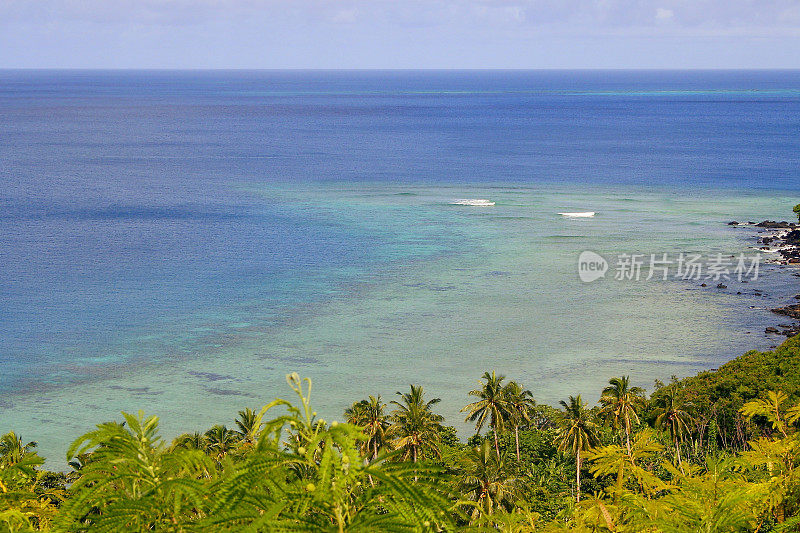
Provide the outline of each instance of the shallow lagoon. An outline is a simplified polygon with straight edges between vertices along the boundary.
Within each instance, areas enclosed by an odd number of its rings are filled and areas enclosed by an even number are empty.
[[[442,409],[449,421],[461,427],[458,410],[483,370],[491,368],[526,382],[539,401],[550,403],[579,392],[594,401],[607,377],[625,373],[641,386],[714,367],[749,348],[767,348],[780,340],[763,336],[763,329],[777,320],[766,309],[791,297],[795,278],[786,269],[764,266],[759,279],[744,285],[732,280],[726,289],[699,286],[700,281],[646,279],[615,281],[613,263],[605,278],[586,285],[577,278],[577,257],[582,250],[594,250],[610,260],[623,253],[751,254],[756,233],[754,228],[733,228],[724,224],[734,211],[744,219],[781,214],[790,198],[774,194],[706,198],[645,190],[582,189],[578,191],[555,187],[442,188],[362,185],[349,187],[257,188],[251,191],[267,202],[282,202],[286,209],[313,210],[318,223],[348,226],[352,231],[375,232],[395,247],[396,253],[368,270],[344,265],[338,279],[312,301],[276,312],[270,301],[255,299],[151,322],[116,340],[109,357],[74,359],[51,374],[51,380],[30,380],[28,390],[5,393],[3,417],[26,436],[35,436],[51,458],[92,422],[116,417],[117,411],[141,409],[161,415],[167,435],[232,419],[239,408],[261,405],[287,392],[283,375],[294,370],[314,379],[317,410],[334,420],[349,402],[371,393],[388,398],[412,381],[443,398]],[[492,207],[450,205],[452,199],[466,196],[495,200]],[[574,208],[596,210],[595,218],[567,219],[555,213]]]

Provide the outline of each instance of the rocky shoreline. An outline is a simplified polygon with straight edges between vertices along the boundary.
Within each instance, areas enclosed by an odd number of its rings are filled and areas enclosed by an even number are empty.
[[[772,221],[766,220],[758,223],[753,222],[741,223],[733,221],[727,225],[740,227],[747,226],[758,228],[757,243],[757,249],[767,255],[768,260],[771,264],[800,266],[800,225],[783,221]],[[792,324],[779,324],[775,327],[769,327],[765,328],[765,334],[783,335],[789,337],[800,334],[800,323]],[[800,302],[780,307],[770,309],[775,314],[793,320],[800,320]],[[800,277],[800,272],[794,272],[794,276]],[[800,301],[800,293],[794,297]]]

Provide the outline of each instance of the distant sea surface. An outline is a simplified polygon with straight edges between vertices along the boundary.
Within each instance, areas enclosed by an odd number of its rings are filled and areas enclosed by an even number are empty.
[[[781,342],[764,336],[764,326],[777,323],[768,310],[799,292],[789,268],[765,267],[759,281],[720,288],[687,280],[615,281],[613,259],[620,254],[751,254],[755,230],[726,226],[729,220],[790,219],[800,186],[800,71],[372,72],[0,71],[0,433],[15,429],[59,466],[68,442],[97,423],[139,408],[160,415],[166,436],[231,422],[237,410],[288,395],[283,376],[292,370],[313,378],[316,409],[335,420],[347,404],[372,393],[388,400],[413,381],[440,398],[448,422],[464,429],[458,412],[483,371],[492,369],[525,383],[539,401],[551,403],[577,392],[594,401],[607,378],[626,373],[641,386],[715,367],[747,350]],[[577,256],[588,249],[612,261],[605,278],[586,285],[577,278]],[[596,211],[594,218],[567,219],[558,212]],[[464,199],[489,199],[491,206],[456,204]]]

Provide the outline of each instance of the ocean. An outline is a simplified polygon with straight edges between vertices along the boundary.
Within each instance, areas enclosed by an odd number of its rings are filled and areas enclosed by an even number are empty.
[[[800,292],[791,268],[764,265],[758,280],[717,282],[657,276],[615,280],[615,266],[620,255],[754,254],[756,229],[727,226],[727,221],[789,220],[800,183],[800,71],[0,71],[0,434],[12,429],[40,443],[40,451],[57,467],[70,440],[124,410],[160,414],[165,436],[231,422],[239,408],[260,406],[289,392],[283,377],[294,370],[313,379],[316,409],[333,420],[352,402],[373,393],[387,400],[416,382],[437,398],[449,423],[466,429],[459,411],[483,371],[494,370],[526,384],[539,402],[552,403],[578,392],[593,402],[610,376],[628,374],[641,387],[715,367],[747,350],[781,342],[763,329],[780,321],[768,311]],[[578,255],[588,249],[609,260],[606,276],[587,284],[578,277]],[[559,212],[595,212],[595,217],[567,218]]]

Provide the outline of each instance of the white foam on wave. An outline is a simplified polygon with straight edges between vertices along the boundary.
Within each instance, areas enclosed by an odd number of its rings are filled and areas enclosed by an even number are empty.
[[[594,212],[561,212],[557,214],[565,217],[574,218],[587,218],[594,217],[596,213]]]
[[[476,206],[483,207],[494,206],[496,202],[486,199],[459,199],[451,202],[451,205],[455,205]]]

